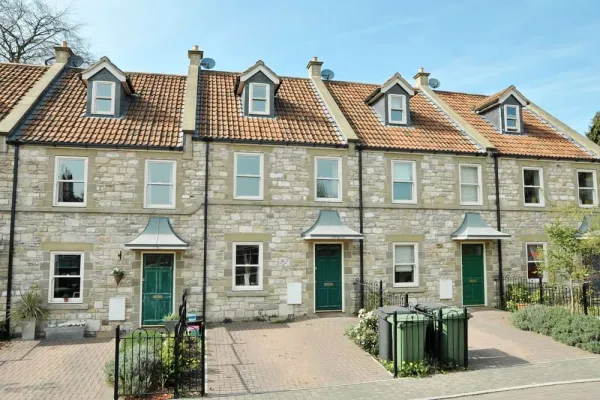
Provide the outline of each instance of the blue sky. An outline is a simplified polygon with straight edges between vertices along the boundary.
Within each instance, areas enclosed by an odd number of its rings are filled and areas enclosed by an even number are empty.
[[[312,56],[318,56],[339,80],[382,83],[397,71],[410,81],[421,65],[442,83],[439,89],[491,94],[513,84],[527,97],[580,132],[586,132],[594,113],[600,110],[600,53],[597,48],[600,34],[600,0],[511,0],[413,1],[297,0],[293,1],[227,0],[166,1],[144,0],[54,0],[58,5],[70,3],[74,6],[73,18],[85,24],[84,34],[90,37],[93,52],[99,56],[106,55],[124,71],[141,71],[185,74],[188,61],[186,51],[197,43],[207,56],[215,59],[219,70],[242,71],[260,58],[280,76],[306,76],[305,66]]]

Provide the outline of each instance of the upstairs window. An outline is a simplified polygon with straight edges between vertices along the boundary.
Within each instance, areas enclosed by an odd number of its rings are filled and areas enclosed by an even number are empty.
[[[235,158],[234,162],[235,166],[234,195],[234,199],[257,199],[259,200],[263,198],[263,154],[241,153],[235,153]]]
[[[114,82],[96,81],[93,82],[92,97],[92,114],[113,115],[115,114],[115,88],[116,86]]]
[[[389,123],[394,124],[406,124],[406,96],[402,95],[389,94],[388,97],[388,119]]]
[[[418,247],[417,243],[394,243],[393,265],[394,277],[393,276],[394,287],[414,287],[418,286]]]
[[[175,208],[175,176],[176,165],[175,161],[155,160],[147,160],[146,165],[145,190],[145,197],[144,208]]]
[[[341,201],[341,158],[333,157],[317,157],[315,162],[316,176],[315,182],[316,190],[316,200],[321,201]]]
[[[583,207],[589,207],[597,205],[598,201],[597,200],[596,173],[597,172],[592,170],[588,171],[579,170],[577,173],[578,175],[578,189],[579,205]]]
[[[543,168],[524,168],[523,171],[524,197],[524,202],[525,206],[544,206],[543,185]]]
[[[416,190],[415,177],[416,163],[412,161],[392,161],[392,201],[395,203],[416,203]]]
[[[79,157],[56,157],[55,164],[54,206],[85,207],[87,198],[87,158]]]
[[[270,87],[268,84],[256,83],[250,83],[249,86],[249,113],[251,114],[266,115],[270,114],[269,94]]]
[[[460,165],[460,205],[482,205],[481,165],[472,165],[466,164],[464,165]]]
[[[518,132],[520,131],[520,121],[519,110],[518,106],[510,105],[504,105],[505,124],[505,128],[507,131]]]

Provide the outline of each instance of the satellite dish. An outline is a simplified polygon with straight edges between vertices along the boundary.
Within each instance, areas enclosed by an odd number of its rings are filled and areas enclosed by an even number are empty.
[[[73,55],[69,57],[69,63],[68,61],[69,66],[77,68],[83,65],[84,61],[82,57],[77,55]]]
[[[213,69],[216,64],[215,60],[211,58],[203,58],[201,61],[201,67],[208,70]]]
[[[329,69],[324,69],[321,73],[321,75],[322,79],[326,80],[330,80],[334,78],[334,76],[335,76],[333,71]]]
[[[439,87],[440,87],[441,84],[439,80],[435,78],[430,78],[428,84],[431,88],[435,89]]]

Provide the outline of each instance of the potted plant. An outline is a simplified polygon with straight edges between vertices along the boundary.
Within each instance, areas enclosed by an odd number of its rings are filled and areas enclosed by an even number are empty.
[[[112,270],[112,274],[117,285],[118,285],[125,275],[125,273],[121,268],[117,267]]]
[[[83,320],[74,320],[70,321],[56,323],[48,323],[45,329],[46,339],[82,339],[84,336],[86,322]]]
[[[177,323],[179,320],[179,315],[175,313],[173,313],[166,315],[163,319],[165,328],[170,332],[173,332]]]
[[[44,306],[41,294],[35,287],[23,294],[22,292],[10,314],[21,322],[22,336],[22,340],[34,340],[35,338],[36,323],[38,318],[42,318],[48,315],[48,309]]]
[[[69,297],[68,294],[64,294],[63,297],[64,302],[68,302],[69,301]]]

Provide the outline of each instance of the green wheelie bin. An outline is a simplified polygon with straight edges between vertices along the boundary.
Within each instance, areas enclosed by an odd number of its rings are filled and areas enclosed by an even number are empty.
[[[419,362],[424,360],[424,355],[427,324],[427,318],[423,315],[415,313],[409,314],[397,314],[396,327],[393,327],[394,319],[394,315],[387,317],[387,321],[392,325],[392,339],[397,336],[397,340],[395,352],[398,366],[401,367],[402,363]]]
[[[439,322],[434,325],[436,329],[441,329],[441,361],[449,367],[460,366],[466,366],[465,359],[465,319],[469,316],[465,314],[464,309],[455,307],[441,308],[441,327]],[[439,319],[439,311],[434,314]]]

